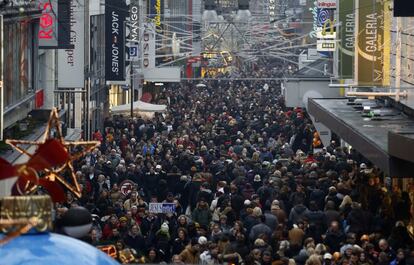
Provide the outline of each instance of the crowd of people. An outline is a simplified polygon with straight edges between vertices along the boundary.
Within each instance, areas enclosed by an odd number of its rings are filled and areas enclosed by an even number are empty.
[[[411,199],[408,193],[402,191],[352,149],[340,147],[338,141],[332,141],[330,145],[319,149],[313,148],[314,127],[304,109],[285,109],[278,83],[270,82],[266,85],[261,81],[216,81],[205,82],[206,88],[189,82],[164,89],[157,98],[168,103],[168,111],[147,119],[140,117],[112,117],[104,121],[104,130],[95,132],[93,137],[101,142],[100,147],[90,153],[76,165],[83,196],[79,199],[68,193],[66,202],[60,206],[60,211],[78,205],[86,207],[94,216],[93,227],[85,241],[95,246],[114,245],[120,254],[128,250],[132,258],[118,257],[121,262],[145,263],[201,264],[206,265],[223,263],[252,265],[303,264],[414,264],[414,242],[408,228],[411,217]],[[151,202],[175,203],[175,212],[155,213],[148,210]],[[135,183],[130,190],[121,190],[120,186],[126,179]]]

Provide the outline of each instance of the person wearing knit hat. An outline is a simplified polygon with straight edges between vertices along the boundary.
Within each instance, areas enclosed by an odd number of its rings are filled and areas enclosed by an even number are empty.
[[[332,256],[330,253],[325,253],[323,256],[324,264],[331,264]]]
[[[201,235],[198,239],[198,244],[203,245],[207,245],[208,241],[206,237],[202,236]]]
[[[155,233],[155,237],[157,242],[158,249],[164,253],[169,253],[169,243],[171,239],[171,237],[169,231],[169,227],[168,222],[163,222],[159,230]]]
[[[165,233],[169,232],[169,227],[167,223],[165,222],[161,225],[161,229],[160,230]]]

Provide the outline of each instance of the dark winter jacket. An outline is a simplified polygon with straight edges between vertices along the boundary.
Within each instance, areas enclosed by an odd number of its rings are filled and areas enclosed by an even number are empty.
[[[300,204],[299,204],[292,208],[292,209],[289,215],[289,222],[291,222],[291,224],[295,224],[300,220],[305,218],[309,211],[304,205]]]

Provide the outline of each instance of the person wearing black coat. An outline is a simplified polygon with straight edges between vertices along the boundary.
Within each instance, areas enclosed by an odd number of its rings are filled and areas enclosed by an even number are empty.
[[[338,222],[337,221],[333,221],[330,225],[330,226],[328,230],[324,239],[324,244],[330,248],[329,251],[332,252],[336,252],[340,250],[341,243],[345,241],[345,236],[343,232],[341,230]]]
[[[311,201],[309,204],[310,212],[309,210],[305,216],[311,228],[312,227],[313,227],[315,231],[313,232],[317,235],[321,235],[326,229],[326,217],[324,213],[318,209],[317,203],[315,201]],[[315,241],[319,244],[319,242],[314,236]]]
[[[334,221],[336,221],[340,223],[341,225],[342,221],[342,218],[340,213],[336,210],[335,209],[335,203],[332,201],[327,201],[324,213],[326,217],[326,226],[328,226]]]
[[[172,255],[177,255],[181,253],[185,248],[188,244],[189,242],[186,229],[182,228],[178,228],[178,231],[177,236],[172,242]]]
[[[413,246],[413,239],[411,238],[407,229],[403,222],[399,221],[398,221],[393,229],[392,229],[390,237],[388,238],[388,242],[392,249],[395,249],[411,247]]]
[[[144,238],[139,231],[139,230],[138,226],[135,225],[131,227],[131,231],[124,237],[124,243],[131,248],[133,248],[139,255],[143,255],[146,253],[145,244],[145,240]]]
[[[351,208],[352,206],[352,208],[347,217],[347,224],[349,225],[349,229],[348,232],[352,232],[357,234],[360,235],[363,233],[368,231],[369,225],[369,217],[367,216],[367,212],[364,212],[361,208],[359,204],[360,203],[353,202]]]
[[[247,243],[245,235],[239,232],[239,233],[236,234],[236,240],[231,242],[231,246],[233,250],[239,254],[243,259],[243,260],[249,255],[250,251],[249,247]]]
[[[186,185],[188,185],[189,199],[189,203],[192,211],[195,209],[198,201],[198,193],[200,192],[200,188],[202,184],[202,179],[200,175],[195,175],[197,176],[194,176],[193,180]]]
[[[232,184],[230,188],[231,192],[231,206],[234,211],[238,220],[240,217],[240,212],[244,207],[244,197],[241,195],[240,194],[238,189],[237,186],[233,185]]]

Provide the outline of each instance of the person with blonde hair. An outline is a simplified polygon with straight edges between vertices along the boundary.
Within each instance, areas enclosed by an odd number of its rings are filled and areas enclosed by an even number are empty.
[[[339,208],[341,211],[346,210],[344,209],[348,206],[350,207],[353,201],[351,197],[349,195],[345,195],[339,207]]]
[[[316,254],[312,254],[306,261],[305,265],[322,265],[322,261],[320,256]]]

